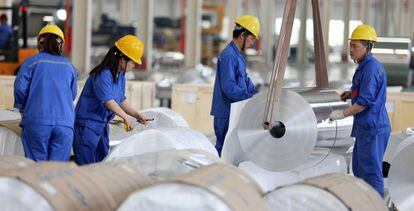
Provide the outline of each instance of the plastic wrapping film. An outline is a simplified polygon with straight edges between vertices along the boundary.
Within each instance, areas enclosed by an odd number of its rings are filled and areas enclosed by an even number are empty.
[[[181,115],[171,109],[167,108],[159,107],[161,108],[154,108],[146,109],[139,112],[148,119],[154,119],[153,121],[149,121],[147,126],[141,124],[137,122],[135,126],[134,130],[127,132],[124,128],[123,123],[110,123],[110,146],[113,147],[124,141],[130,137],[144,130],[160,128],[167,127],[189,127],[188,123],[185,120]]]
[[[149,153],[132,157],[122,157],[116,160],[106,161],[109,165],[118,165],[127,162],[150,177],[153,181],[161,181],[172,178],[180,176],[191,171],[195,169],[215,163],[221,163],[222,161],[217,156],[202,150],[192,149],[187,149],[183,150],[165,150],[157,152]]]
[[[312,211],[349,210],[358,211],[367,210],[386,211],[387,209],[385,203],[377,192],[362,180],[354,177],[343,174],[333,173],[335,174],[327,174],[308,179],[296,184],[291,185],[278,188],[263,197],[267,204],[270,210],[277,210],[298,211],[305,210]]]
[[[394,202],[399,211],[409,211],[414,210],[414,151],[414,136],[410,136],[403,141],[397,148],[395,155],[391,163],[389,175],[387,183],[392,201]]]
[[[35,162],[31,160],[21,156],[9,155],[0,155],[0,172],[14,169],[19,168],[26,167],[34,163]]]
[[[22,119],[21,118],[21,114],[17,111],[10,110],[6,109],[0,109],[0,121],[18,120]]]
[[[105,159],[106,160],[112,160],[117,159],[121,157],[130,157],[135,155],[139,155],[152,152],[157,152],[162,150],[171,149],[198,149],[206,151],[211,153],[217,156],[217,151],[209,140],[201,133],[192,129],[184,127],[177,127],[173,128],[162,128],[145,130],[130,137],[125,140],[120,144],[113,149]]]
[[[189,127],[188,123],[186,121],[183,117],[183,116],[171,109],[163,107],[158,107],[160,108],[154,108],[146,109],[139,112],[148,119],[155,119],[152,121],[148,121],[148,125],[146,126],[145,126],[141,124],[137,126],[142,130],[166,127]]]
[[[239,168],[243,170],[253,178],[260,186],[264,192],[268,192],[278,187],[298,182],[308,178],[324,174],[331,173],[347,173],[347,164],[343,156],[330,153],[326,158],[326,154],[329,153],[329,149],[316,148],[307,159],[304,163],[293,169],[285,171],[279,172],[269,171],[262,168],[249,161],[246,161],[239,164]]]
[[[267,210],[264,202],[260,197],[260,192],[258,192],[257,185],[251,178],[236,168],[228,165],[220,164],[215,164],[197,169],[183,176],[136,192],[129,197],[121,206],[119,210]]]
[[[21,168],[6,172],[0,172],[0,193],[2,202],[2,206],[10,207],[10,210],[19,210],[18,208],[30,207],[30,209],[34,206],[40,210],[114,210],[131,192],[151,184],[151,180],[145,175],[127,164],[116,166],[111,166],[104,164],[96,164],[83,167],[79,167],[72,163],[41,162],[33,164],[25,168]]]
[[[20,120],[11,120],[7,121],[1,121],[0,124],[0,155],[11,155],[24,156],[23,143],[22,145],[21,136],[21,129],[19,125]]]

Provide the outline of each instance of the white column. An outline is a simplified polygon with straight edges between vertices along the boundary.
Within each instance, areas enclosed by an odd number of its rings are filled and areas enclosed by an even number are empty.
[[[234,28],[234,22],[240,15],[241,17],[242,9],[242,1],[240,0],[227,0],[227,4],[225,8],[225,13],[226,15],[229,19],[229,31],[228,42],[232,41],[232,32]]]
[[[92,17],[92,0],[73,0],[73,28],[72,35],[73,39],[72,46],[72,61],[75,66],[78,70],[80,74],[84,74],[90,71],[90,67],[91,39]]]
[[[186,2],[185,15],[186,13],[185,34],[185,67],[194,67],[200,63],[201,51],[201,18],[202,4],[202,0],[187,0]]]
[[[343,63],[348,61],[349,49],[349,40],[348,42],[349,34],[349,30],[350,14],[350,10],[351,0],[344,0],[343,11],[344,11],[344,15],[343,19],[344,23],[344,37],[342,50],[341,55]]]
[[[0,0],[0,7],[12,7],[13,0]],[[6,14],[8,18],[8,24],[11,25],[12,23],[12,10],[3,11],[5,10],[1,11],[0,12],[1,14],[6,13]]]
[[[273,52],[275,36],[275,14],[276,8],[275,1],[273,0],[262,0],[260,3],[260,13],[259,17],[261,26],[260,33],[260,37],[261,37],[260,41],[261,49],[265,58],[266,63],[269,64],[273,64],[274,59],[272,51]]]
[[[322,32],[324,41],[325,53],[327,63],[329,63],[328,59],[329,57],[329,28],[330,14],[331,4],[331,0],[322,0],[324,1],[319,1],[319,3],[321,6],[321,18]]]
[[[147,66],[146,69],[151,69],[152,59],[153,38],[152,34],[153,30],[154,3],[154,0],[143,0],[139,3],[141,4],[130,5],[135,9],[137,26],[136,31],[136,35],[143,41],[145,46],[144,53],[144,58],[145,56]]]
[[[307,20],[308,0],[307,0],[299,2],[301,6],[300,11],[301,11],[300,32],[299,40],[297,48],[297,57],[296,62],[299,64],[306,64],[308,63],[307,54],[307,41],[306,36]]]
[[[361,2],[360,0],[361,5],[360,10],[361,17],[360,17],[362,22],[365,24],[373,24],[369,22],[369,10],[371,9],[370,6],[370,1],[368,0],[362,0]]]

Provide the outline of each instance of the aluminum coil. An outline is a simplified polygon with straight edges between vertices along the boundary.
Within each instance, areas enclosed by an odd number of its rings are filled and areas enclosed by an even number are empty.
[[[262,168],[249,161],[246,161],[239,164],[239,168],[243,170],[253,178],[260,186],[264,192],[268,192],[278,187],[286,185],[295,183],[308,178],[324,174],[331,173],[347,173],[347,164],[343,156],[331,153],[329,149],[316,148],[306,160],[306,161],[297,167],[293,169],[286,171],[279,172],[269,171]]]
[[[217,156],[217,151],[208,139],[201,133],[192,129],[184,127],[177,127],[173,128],[165,128],[153,129],[145,130],[130,137],[114,148],[104,160],[112,160],[117,159],[121,157],[129,157],[137,155],[169,149],[198,149],[206,151],[211,153]]]
[[[282,171],[291,169],[297,166],[305,160],[311,153],[315,146],[317,138],[317,123],[315,115],[312,109],[306,101],[298,94],[290,90],[284,89],[281,93],[279,100],[279,107],[275,114],[276,120],[282,122],[286,128],[286,133],[280,138],[275,138],[270,135],[269,131],[262,128],[263,116],[257,114],[262,114],[266,103],[267,92],[261,92],[249,100],[244,107],[240,115],[240,119],[238,125],[238,136],[241,147],[247,158],[262,168],[272,171]]]
[[[184,150],[167,150],[130,157],[122,157],[117,160],[105,161],[110,165],[118,165],[126,163],[126,162],[132,164],[137,169],[149,176],[152,180],[157,181],[162,181],[176,177],[180,176],[193,170],[201,167],[210,165],[214,163],[221,163],[222,161],[217,156],[202,150],[192,149],[186,149]]]
[[[24,152],[23,145],[21,139],[20,134],[19,134],[8,128],[0,125],[0,155],[11,155],[24,156]],[[18,127],[16,124],[14,127]],[[18,124],[18,122],[15,123]]]
[[[299,211],[303,210],[314,211],[328,211],[335,210],[339,211],[356,210],[377,210],[386,211],[387,209],[384,202],[377,192],[362,180],[348,175],[335,173],[333,174],[328,174],[308,179],[302,182],[296,184],[283,187],[276,189],[263,197],[267,204],[270,210],[276,210]]]
[[[406,139],[398,146],[396,151],[395,156],[391,162],[391,164],[388,181],[388,186],[390,194],[392,200],[400,211],[405,211],[414,210],[414,151],[414,136],[411,136]]]
[[[31,160],[21,156],[9,155],[0,155],[0,172],[2,171],[6,171],[14,169],[26,167],[34,163],[35,162]]]
[[[22,119],[21,118],[21,114],[19,112],[11,110],[4,109],[0,109],[0,121],[18,120]]]

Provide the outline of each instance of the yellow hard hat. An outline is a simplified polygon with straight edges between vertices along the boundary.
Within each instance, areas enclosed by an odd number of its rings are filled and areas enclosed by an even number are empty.
[[[369,25],[362,24],[362,25],[357,26],[355,30],[352,32],[351,37],[349,40],[364,40],[377,42],[377,35],[375,29]]]
[[[133,35],[126,35],[115,42],[115,46],[124,54],[129,58],[139,64],[143,63],[142,62],[141,59],[144,49],[144,45],[142,41],[137,37]]]
[[[235,22],[250,32],[254,35],[256,39],[260,38],[258,37],[260,29],[260,23],[257,17],[250,15],[243,15],[238,18],[237,19]]]
[[[39,36],[43,34],[48,33],[54,34],[60,37],[64,43],[64,35],[62,31],[58,26],[54,25],[47,24],[49,25],[44,26],[40,31],[38,35]]]

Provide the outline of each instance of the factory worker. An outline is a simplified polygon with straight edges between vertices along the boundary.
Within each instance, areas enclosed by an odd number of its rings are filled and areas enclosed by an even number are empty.
[[[387,75],[385,70],[381,64],[374,58],[370,52],[377,39],[376,31],[370,25],[359,25],[353,32],[350,39],[350,56],[358,65],[353,77],[351,91],[346,91],[341,94],[341,100],[351,99],[352,106],[344,110],[336,110],[331,113],[330,118],[335,120],[342,119],[348,116],[354,116],[354,121],[351,136],[357,138],[353,150],[352,168],[355,176],[361,178],[375,188],[381,196],[384,196],[384,186],[382,170],[382,165],[383,157],[391,131],[390,124],[386,109],[386,95]]]
[[[235,27],[233,31],[233,39],[220,54],[218,59],[212,104],[211,115],[214,116],[214,127],[216,138],[216,144],[215,146],[220,156],[228,128],[231,102],[232,103],[250,98],[257,92],[256,88],[247,74],[246,69],[246,62],[243,55],[245,50],[251,46],[258,37],[260,29],[260,24],[258,18],[250,15],[243,15],[235,20]]]
[[[71,148],[73,140],[75,115],[73,102],[76,96],[77,88],[76,70],[72,63],[62,55],[64,43],[64,35],[61,29],[54,25],[47,25],[41,29],[37,38],[39,53],[26,59],[22,64],[14,83],[14,107],[18,109],[22,115],[22,119],[20,125],[22,128],[22,140],[25,156],[36,161],[68,161],[70,156]]]
[[[126,103],[125,90],[126,80],[125,73],[133,69],[136,64],[141,64],[141,59],[144,48],[144,44],[138,37],[131,35],[126,35],[115,42],[115,46],[110,48],[102,62],[95,67],[90,73],[79,99],[76,108],[75,135],[73,146],[76,163],[80,165],[99,162],[108,154],[109,146],[109,123],[116,115],[122,118],[125,124],[127,130],[131,130],[135,127],[135,122],[138,121],[143,124],[147,124],[144,116],[140,115],[136,110],[132,108]]]

